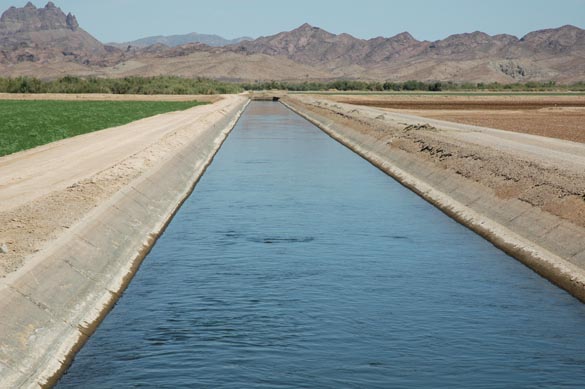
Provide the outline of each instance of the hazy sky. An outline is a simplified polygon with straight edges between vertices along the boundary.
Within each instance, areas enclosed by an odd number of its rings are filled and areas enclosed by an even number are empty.
[[[152,35],[184,34],[190,32],[217,34],[229,38],[240,36],[256,37],[293,29],[306,22],[334,33],[346,32],[361,38],[370,38],[378,36],[392,36],[403,31],[408,31],[419,40],[438,40],[452,34],[479,30],[490,34],[507,33],[520,36],[534,30],[572,24],[585,29],[585,0],[399,0],[271,0],[54,0],[55,4],[65,11],[75,13],[81,26],[103,42],[131,40]],[[0,0],[2,11],[13,5],[22,7],[27,0]],[[46,1],[32,0],[35,5],[44,6]]]

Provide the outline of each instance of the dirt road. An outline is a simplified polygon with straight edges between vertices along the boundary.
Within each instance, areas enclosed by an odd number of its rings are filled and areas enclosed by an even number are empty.
[[[552,138],[491,128],[462,124],[392,111],[385,114],[386,120],[404,124],[413,123],[427,124],[440,129],[444,133],[448,133],[452,139],[480,146],[489,147],[514,154],[516,157],[536,159],[541,162],[552,163],[559,167],[570,170],[585,171],[585,145]],[[381,114],[378,110],[365,107],[359,111],[372,119]]]
[[[71,138],[0,158],[0,244],[6,244],[9,252],[0,255],[0,277],[20,268],[27,256],[40,250],[48,243],[79,220],[90,210],[154,164],[158,163],[173,155],[173,151],[195,137],[217,119],[228,107],[246,98],[232,94],[213,104],[195,107],[185,111],[170,113],[148,118],[119,127],[108,129]]]
[[[297,97],[311,110],[362,133],[376,138],[379,142],[387,145],[387,152],[391,153],[393,149],[404,151],[435,165],[481,184],[495,192],[498,197],[509,199],[514,198],[581,226],[585,226],[585,144],[515,132],[442,121],[378,108],[346,104],[316,96],[305,95]]]
[[[452,96],[448,95],[418,96],[409,95],[375,96],[350,96],[337,95],[326,97],[334,101],[387,109],[389,111],[460,123],[500,129],[585,143],[585,95],[551,96],[536,95],[530,96]]]
[[[372,108],[339,103],[313,97],[296,95],[282,99],[286,105],[320,127],[328,134],[376,166],[460,223],[468,227],[549,280],[585,302],[585,171],[583,164],[585,157],[585,144],[485,128],[479,128],[444,122]],[[439,254],[436,265],[441,267]]]

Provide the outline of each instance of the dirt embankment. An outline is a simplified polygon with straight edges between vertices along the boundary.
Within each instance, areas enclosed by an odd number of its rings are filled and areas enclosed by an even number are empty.
[[[0,387],[51,387],[66,369],[73,356],[88,338],[127,286],[142,260],[207,167],[248,103],[246,96],[226,96],[212,105],[199,106],[185,111],[156,116],[116,128],[91,133],[0,158],[0,237],[7,240],[7,252],[0,254],[1,273],[0,284],[0,345]]]
[[[331,136],[353,150],[458,221],[467,226],[542,275],[585,302],[585,145],[577,143],[519,133],[447,122],[374,108],[344,104],[310,96],[291,96],[282,100],[285,104],[320,127]]]
[[[5,245],[6,253],[0,254],[0,278],[19,269],[30,256],[40,251],[82,219],[87,213],[151,167],[163,161],[204,129],[217,113],[241,97],[231,96],[212,105],[199,106],[186,111],[166,114],[148,118],[119,127],[100,131],[64,140],[0,158],[0,245]]]
[[[392,112],[406,113],[429,118],[444,120],[460,123],[506,130],[549,137],[585,143],[585,96],[578,95],[560,96],[450,96],[443,95],[431,96],[363,96],[359,95],[353,96],[334,95],[326,97],[333,101],[357,105],[382,108]]]
[[[446,129],[439,124],[430,124],[423,118],[395,116],[391,113],[377,110],[342,105],[313,98],[303,98],[308,110],[318,113],[367,135],[386,142],[388,146],[388,152],[397,149],[413,154],[438,166],[491,188],[501,199],[516,198],[581,226],[585,226],[585,166],[579,163],[585,161],[584,147],[573,152],[570,143],[564,148],[571,151],[561,160],[555,162],[555,158],[559,157],[556,148],[549,147],[545,138],[539,145],[538,140],[529,136],[525,138],[518,134],[519,139],[514,139],[510,143],[508,134],[502,131],[486,131],[470,130],[464,127]],[[537,141],[538,150],[529,149]],[[550,144],[557,143],[551,139]]]

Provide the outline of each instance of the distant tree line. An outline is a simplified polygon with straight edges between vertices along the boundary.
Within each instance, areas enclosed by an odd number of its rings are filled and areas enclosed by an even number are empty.
[[[280,90],[297,91],[301,92],[306,91],[345,91],[384,92],[417,91],[436,92],[443,91],[585,91],[585,82],[581,82],[570,85],[557,85],[554,81],[544,82],[535,82],[504,84],[495,82],[491,83],[465,83],[443,82],[425,82],[413,80],[402,82],[371,82],[347,80],[338,80],[329,82],[309,82],[297,83],[273,81],[269,82],[247,83],[241,86],[246,90],[254,91],[261,90]]]
[[[558,85],[554,82],[534,82],[507,84],[495,83],[465,83],[443,82],[424,82],[413,80],[402,82],[371,82],[352,80],[340,80],[324,82],[282,82],[278,81],[247,83],[233,83],[201,78],[185,78],[173,76],[109,78],[67,76],[59,79],[46,81],[30,77],[0,78],[0,93],[94,93],[117,94],[142,94],[146,95],[161,94],[222,94],[239,93],[243,91],[276,90],[283,90],[303,92],[312,91],[337,91],[346,92],[351,91],[382,92],[419,91],[433,92],[446,91],[585,91],[585,82],[581,82],[570,85]]]
[[[430,83],[426,83],[418,81],[408,81],[403,83],[385,82],[370,82],[350,80],[337,80],[329,82],[308,82],[298,83],[273,81],[269,82],[247,83],[241,86],[246,90],[269,90],[273,89],[278,90],[301,91],[325,91],[329,90],[344,91],[369,91],[373,92],[394,91],[441,91],[443,86],[441,82]]]
[[[194,79],[171,76],[146,77],[106,78],[90,77],[86,78],[67,76],[56,80],[44,81],[30,77],[0,78],[0,92],[5,93],[94,93],[117,94],[140,94],[144,95],[163,94],[223,94],[238,93],[243,91],[242,87],[237,84],[223,82],[201,78]]]

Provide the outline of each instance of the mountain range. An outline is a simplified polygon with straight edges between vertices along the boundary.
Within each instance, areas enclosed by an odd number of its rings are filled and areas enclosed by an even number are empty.
[[[571,25],[531,32],[521,38],[504,34],[492,36],[479,31],[453,35],[438,41],[419,41],[406,32],[388,38],[380,37],[364,40],[345,34],[333,34],[320,28],[305,24],[294,30],[255,39],[243,38],[231,41],[212,35],[194,34],[166,37],[152,37],[122,44],[103,44],[82,29],[74,15],[65,13],[50,1],[44,8],[36,8],[31,2],[21,8],[10,7],[0,18],[0,76],[28,75],[43,78],[52,78],[65,75],[117,77],[132,76],[176,75],[188,77],[204,77],[232,81],[288,80],[293,81],[347,79],[404,81],[413,79],[423,81],[488,82],[502,82],[555,81],[563,84],[585,80],[585,30]]]
[[[232,39],[226,39],[218,35],[208,34],[200,34],[195,32],[190,34],[163,36],[161,35],[148,37],[128,42],[120,43],[109,43],[113,46],[125,49],[129,46],[142,48],[158,44],[162,44],[170,47],[174,47],[192,43],[200,43],[214,47],[221,47],[236,44],[246,40],[253,40],[253,38],[247,37],[243,37]]]

